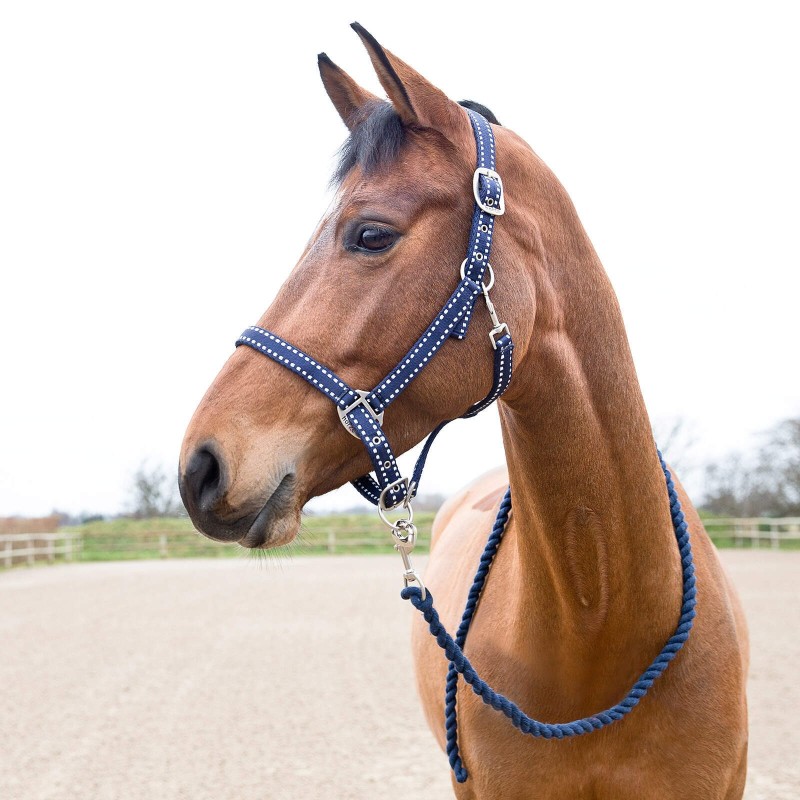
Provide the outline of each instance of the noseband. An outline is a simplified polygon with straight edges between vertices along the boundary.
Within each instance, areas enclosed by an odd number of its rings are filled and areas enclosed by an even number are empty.
[[[406,586],[415,581],[425,593],[424,585],[408,559],[416,534],[412,521],[411,501],[417,492],[427,456],[434,439],[450,419],[438,425],[428,437],[415,466],[411,479],[402,477],[391,446],[382,426],[385,410],[418,375],[449,338],[465,339],[476,298],[483,294],[493,325],[489,337],[494,355],[493,385],[486,397],[468,409],[462,417],[472,417],[493,403],[508,387],[512,372],[513,341],[507,325],[499,319],[488,294],[494,283],[494,275],[489,261],[495,220],[505,209],[502,180],[496,171],[494,136],[490,125],[483,116],[467,108],[476,142],[477,164],[472,183],[475,203],[466,257],[461,266],[459,283],[437,316],[403,358],[374,389],[367,391],[352,388],[334,373],[311,356],[275,334],[256,326],[246,329],[235,344],[251,347],[300,376],[335,403],[342,423],[348,432],[362,441],[372,462],[374,474],[359,477],[351,483],[364,497],[377,506],[381,517],[391,528],[404,561]],[[403,505],[409,516],[398,524],[389,522],[385,512]]]
[[[402,477],[382,425],[385,411],[449,338],[465,338],[475,301],[483,293],[493,326],[489,335],[494,354],[493,386],[485,398],[468,409],[462,417],[472,417],[495,401],[508,388],[512,371],[513,342],[507,325],[500,321],[488,294],[495,280],[489,261],[495,217],[503,214],[505,207],[502,182],[495,169],[494,137],[489,123],[477,112],[467,109],[477,144],[477,166],[473,178],[474,209],[467,256],[461,267],[459,284],[440,312],[397,366],[371,391],[353,389],[313,357],[261,327],[248,327],[235,344],[249,346],[299,375],[335,403],[344,428],[363,442],[373,464],[375,477],[365,475],[351,482],[357,490],[377,507],[382,520],[389,526],[403,560],[405,588],[401,592],[422,614],[449,663],[445,694],[447,756],[458,782],[466,782],[468,774],[459,754],[457,735],[457,683],[459,674],[484,703],[503,713],[521,732],[535,737],[562,739],[593,732],[622,719],[637,705],[687,641],[695,616],[696,594],[694,570],[689,532],[671,476],[659,452],[658,456],[665,478],[673,526],[681,558],[683,577],[682,604],[677,629],[659,654],[621,702],[595,715],[566,723],[545,723],[535,720],[481,679],[463,652],[467,635],[511,511],[511,489],[506,492],[469,593],[466,608],[454,640],[444,628],[433,605],[433,599],[409,560],[416,538],[411,501],[416,494],[427,455],[436,435],[451,419],[439,424],[428,437],[410,479]],[[407,518],[391,522],[385,512],[402,505],[407,512]]]

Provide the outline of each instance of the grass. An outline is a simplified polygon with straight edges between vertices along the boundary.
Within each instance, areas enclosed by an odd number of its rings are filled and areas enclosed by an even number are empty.
[[[234,545],[215,542],[197,534],[188,518],[163,518],[137,520],[120,518],[115,520],[94,522],[62,529],[68,532],[80,533],[82,537],[81,561],[98,561],[140,559],[155,559],[165,557],[233,557],[242,555],[242,549]],[[374,514],[333,514],[324,516],[309,515],[303,517],[300,534],[293,543],[270,551],[275,557],[323,554],[363,554],[392,552],[392,542],[389,530]],[[415,518],[419,534],[418,552],[428,552],[433,512],[420,512]],[[256,557],[262,556],[264,551],[253,551]]]
[[[82,547],[75,557],[80,561],[100,561],[171,558],[221,558],[240,557],[244,554],[260,559],[329,554],[372,554],[393,552],[390,531],[373,513],[354,514],[304,515],[298,538],[289,545],[269,550],[245,550],[235,545],[215,542],[197,533],[188,518],[162,518],[137,520],[122,518],[69,527],[62,530],[81,534]],[[753,541],[734,542],[733,531],[713,526],[713,516],[708,516],[713,542],[720,548],[754,548]],[[421,512],[415,518],[419,534],[417,552],[426,553],[429,548],[433,512]],[[800,550],[800,539],[780,541],[781,550]],[[770,541],[760,542],[762,548],[770,548]]]

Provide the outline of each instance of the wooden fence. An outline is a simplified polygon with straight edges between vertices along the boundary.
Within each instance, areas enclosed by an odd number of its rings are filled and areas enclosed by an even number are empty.
[[[9,567],[19,564],[32,565],[38,561],[53,563],[58,559],[69,561],[80,560],[82,540],[81,534],[64,532],[60,533],[21,533],[0,535],[0,566]]]
[[[800,518],[737,518],[705,520],[704,524],[710,537],[719,544],[726,544],[730,543],[735,547],[742,547],[746,545],[758,548],[765,544],[775,549],[780,548],[783,543],[791,543],[800,542]]]
[[[183,557],[220,557],[241,556],[243,551],[239,548],[211,541],[188,529],[164,531],[155,530],[119,533],[70,532],[10,534],[0,535],[0,568],[60,561],[97,561]],[[392,543],[388,530],[370,515],[353,515],[349,517],[310,518],[305,524],[297,542],[276,551],[293,557],[301,555],[353,553],[392,553]],[[800,547],[800,518],[754,518],[750,519],[716,519],[704,521],[707,532],[719,547]],[[429,545],[432,514],[426,514],[421,522],[419,550],[424,553]]]

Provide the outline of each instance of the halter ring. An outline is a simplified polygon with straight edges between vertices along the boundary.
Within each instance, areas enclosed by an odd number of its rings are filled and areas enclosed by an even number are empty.
[[[493,270],[490,263],[487,260],[486,265],[489,275],[489,281],[488,285],[481,283],[481,287],[484,293],[489,292],[493,286],[495,281]],[[463,280],[466,276],[465,273],[467,264],[470,258],[466,258],[462,263],[460,270],[460,276]]]

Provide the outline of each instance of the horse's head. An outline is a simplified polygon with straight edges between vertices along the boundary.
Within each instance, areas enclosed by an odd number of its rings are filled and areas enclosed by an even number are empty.
[[[296,267],[258,324],[313,355],[354,388],[371,389],[393,368],[442,307],[454,288],[467,244],[474,201],[475,142],[467,112],[356,25],[390,103],[378,99],[359,86],[323,54],[319,58],[320,73],[328,95],[350,131],[336,177],[338,190],[331,208],[310,239]],[[300,510],[307,501],[367,472],[371,467],[363,446],[343,428],[334,405],[305,381],[245,346],[235,350],[202,400],[187,430],[181,453],[181,495],[197,528],[212,537],[252,547],[288,543],[299,529]],[[386,413],[384,429],[395,452],[403,452],[417,443],[441,421],[457,417],[485,395],[492,383],[492,353],[487,333],[491,326],[485,306],[478,304],[465,340],[450,339]],[[525,342],[533,323],[533,285],[524,279],[519,250],[508,230],[514,223],[515,174],[531,151],[512,133],[496,127],[498,172],[503,173],[510,210],[499,227],[491,255],[499,275],[495,301],[503,310],[518,342]],[[280,214],[271,222],[280,233]]]

